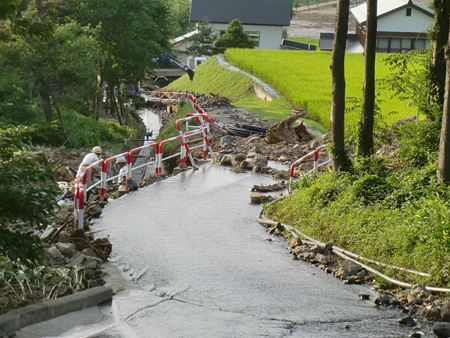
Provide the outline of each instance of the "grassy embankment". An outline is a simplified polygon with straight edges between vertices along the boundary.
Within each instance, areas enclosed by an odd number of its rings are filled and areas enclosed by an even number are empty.
[[[269,103],[262,102],[254,95],[251,80],[243,75],[223,68],[212,58],[196,69],[195,80],[191,83],[186,75],[166,88],[170,90],[184,90],[195,91],[208,94],[212,92],[227,97],[232,100],[234,105],[246,108],[271,120],[279,120],[290,114],[293,106],[306,107],[308,112],[306,122],[310,124],[312,119],[329,130],[331,125],[330,119],[331,99],[331,76],[329,67],[331,60],[331,52],[291,51],[278,51],[231,49],[226,51],[225,57],[228,62],[241,69],[256,76],[268,84],[284,96]],[[364,73],[364,57],[360,54],[346,54],[346,86],[347,96],[361,99]],[[385,124],[391,125],[401,118],[415,114],[414,109],[393,96],[391,91],[380,90],[378,101]],[[387,55],[380,54],[377,58],[376,69],[377,79],[384,79],[389,73],[389,69],[382,59]],[[346,125],[358,123],[360,113],[358,109],[354,109],[346,114]]]
[[[272,218],[291,225],[324,242],[332,242],[339,246],[379,261],[431,273],[431,278],[420,278],[412,275],[404,276],[396,270],[384,270],[388,274],[407,281],[446,286],[450,286],[450,203],[450,196],[447,187],[436,181],[436,155],[439,143],[439,128],[423,123],[410,123],[395,132],[397,142],[402,144],[398,153],[393,157],[379,157],[372,161],[353,163],[353,169],[347,174],[324,173],[313,182],[306,180],[297,182],[295,191],[291,196],[269,207],[267,215]],[[212,58],[197,70],[195,83],[184,80],[178,81],[171,85],[172,90],[190,90],[206,93],[215,92],[234,100],[236,105],[242,106],[273,119],[280,119],[290,112],[291,105],[307,107],[309,113],[326,125],[329,121],[329,108],[331,100],[331,89],[329,71],[330,52],[292,52],[231,50],[226,53],[227,59],[255,75],[287,96],[292,104],[280,99],[268,104],[251,97],[251,84],[239,74],[223,70]],[[347,55],[347,95],[361,96],[363,73],[363,60],[361,55]],[[381,107],[385,122],[391,125],[400,118],[416,113],[402,102],[390,98],[390,93],[377,96],[383,100]],[[377,61],[377,77],[383,77],[389,73],[380,56]],[[357,122],[360,114],[354,110],[346,115],[346,125]],[[395,109],[398,113],[390,114]]]

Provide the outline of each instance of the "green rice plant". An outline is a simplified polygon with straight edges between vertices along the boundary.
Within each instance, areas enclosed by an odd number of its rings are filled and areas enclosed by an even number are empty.
[[[282,93],[296,106],[306,107],[309,115],[316,119],[328,129],[331,125],[330,117],[331,109],[331,75],[330,71],[331,53],[326,51],[288,51],[228,49],[225,54],[227,61],[239,68],[256,76]],[[346,78],[346,96],[351,97],[362,97],[362,93],[364,74],[364,55],[347,53],[345,62]],[[393,96],[393,91],[380,91],[378,97],[380,109],[386,123],[390,125],[403,117],[415,114],[414,109]],[[377,54],[376,67],[376,78],[381,79],[386,78],[390,71],[384,60],[387,54]],[[346,125],[358,123],[360,112],[352,112],[345,115]]]
[[[280,120],[291,114],[292,110],[292,104],[286,96],[280,94],[280,97],[269,102],[262,101],[261,99],[257,98],[253,88],[253,82],[249,77],[241,73],[227,69],[218,64],[215,57],[211,57],[195,69],[194,81],[190,81],[188,76],[186,75],[168,85],[165,89],[171,91],[186,91],[197,92],[205,94],[217,93],[231,100],[235,106],[248,109],[254,113],[262,116],[267,119],[275,122]],[[303,118],[306,123],[322,133],[328,132],[320,124],[308,118]]]

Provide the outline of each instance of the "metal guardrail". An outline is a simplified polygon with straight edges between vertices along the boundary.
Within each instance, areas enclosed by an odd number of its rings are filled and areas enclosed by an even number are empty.
[[[74,217],[76,229],[84,227],[84,210],[88,192],[94,188],[100,185],[100,197],[102,198],[106,195],[107,182],[112,181],[120,175],[109,177],[109,164],[121,156],[125,157],[127,161],[127,180],[130,179],[133,171],[145,166],[151,165],[155,165],[155,174],[162,174],[162,162],[171,158],[180,156],[180,164],[186,164],[186,154],[195,170],[197,168],[188,144],[189,137],[202,134],[203,144],[199,146],[203,147],[203,159],[207,160],[207,151],[209,150],[211,157],[213,153],[207,137],[209,130],[209,122],[213,123],[223,128],[222,124],[209,117],[196,103],[196,99],[192,94],[184,93],[162,92],[149,92],[149,95],[153,95],[163,99],[167,98],[170,100],[169,107],[175,100],[179,102],[183,98],[190,100],[194,113],[189,113],[187,117],[177,120],[176,124],[178,129],[179,135],[163,140],[158,143],[153,143],[134,148],[127,152],[110,157],[105,160],[102,159],[85,168],[81,175],[76,178],[74,190]],[[133,167],[133,156],[142,150],[151,147],[155,147],[155,156],[154,160]],[[179,153],[163,157],[163,145],[173,141],[181,139],[181,148]],[[184,133],[181,128],[180,123],[190,121],[195,119],[199,124],[196,126],[190,126]],[[95,169],[101,168],[100,180],[91,184],[94,178]]]

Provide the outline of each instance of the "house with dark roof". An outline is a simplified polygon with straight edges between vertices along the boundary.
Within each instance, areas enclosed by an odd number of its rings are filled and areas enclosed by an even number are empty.
[[[429,46],[430,42],[427,37],[427,31],[433,27],[434,19],[434,12],[427,7],[413,0],[378,0],[377,9],[377,52],[394,53],[406,52],[412,50],[425,48]],[[366,30],[367,4],[364,3],[349,10],[356,20],[356,33],[361,44],[365,45]]]
[[[290,25],[292,14],[292,0],[192,0],[190,19],[191,22],[199,22],[206,18],[215,29],[222,33],[225,31],[229,23],[235,19],[239,19],[243,26],[244,32],[248,33],[251,38],[255,43],[255,48],[264,49],[280,49],[282,39],[283,27]]]

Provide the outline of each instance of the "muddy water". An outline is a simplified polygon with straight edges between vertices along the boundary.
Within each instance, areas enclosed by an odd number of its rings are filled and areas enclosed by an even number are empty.
[[[139,114],[141,118],[142,118],[147,130],[147,132],[152,132],[153,136],[151,137],[155,138],[159,135],[160,127],[161,129],[161,124],[159,116],[153,112],[153,110],[149,108],[142,108],[144,109],[139,110]]]

